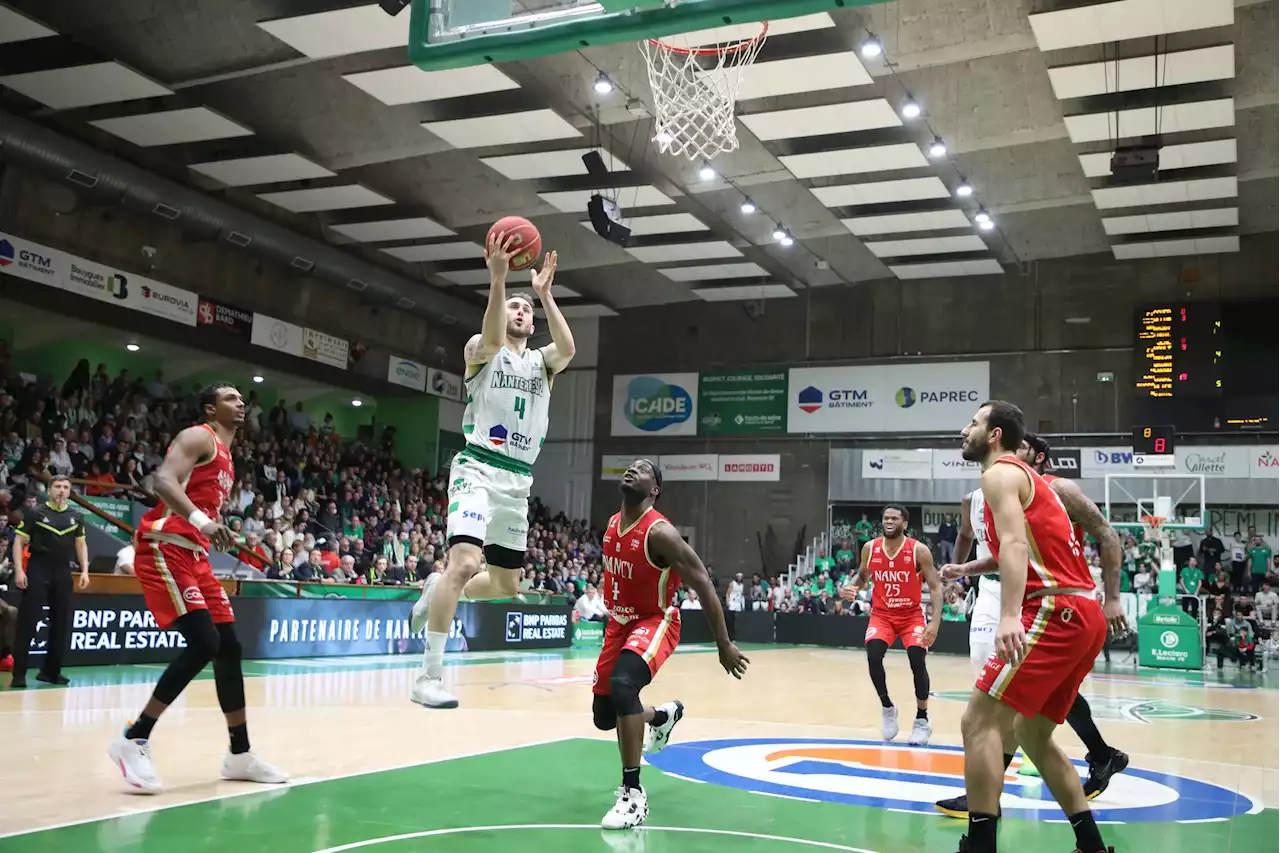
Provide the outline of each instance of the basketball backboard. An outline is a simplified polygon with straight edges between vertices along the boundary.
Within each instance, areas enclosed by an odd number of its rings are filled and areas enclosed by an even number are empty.
[[[1162,526],[1165,530],[1202,530],[1208,525],[1208,518],[1204,490],[1205,476],[1143,470],[1130,473],[1110,473],[1105,475],[1104,488],[1104,511],[1112,526],[1118,530],[1143,531],[1143,517],[1160,517],[1166,519]]]
[[[547,55],[624,42],[639,42],[647,39],[732,25],[785,19],[885,2],[881,0],[599,0],[412,0],[409,49],[410,61],[427,71],[490,63],[523,61]]]

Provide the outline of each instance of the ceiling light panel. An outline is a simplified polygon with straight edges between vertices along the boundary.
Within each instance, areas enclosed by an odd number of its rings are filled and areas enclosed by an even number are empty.
[[[435,122],[423,122],[422,127],[458,149],[492,147],[516,143],[526,143],[582,136],[580,132],[553,110],[543,109],[530,111]]]
[[[1216,227],[1233,227],[1239,224],[1238,208],[1221,208],[1208,210],[1179,211],[1120,217],[1102,218],[1102,224],[1106,233],[1113,236],[1149,232],[1202,229]]]
[[[0,44],[13,43],[21,41],[43,38],[58,35],[55,31],[50,29],[18,12],[0,4]]]
[[[253,131],[205,107],[183,109],[91,121],[91,125],[141,147],[153,147],[253,135]]]
[[[295,153],[290,153],[192,164],[189,168],[228,187],[248,186],[331,177],[337,174]]]
[[[1110,187],[1092,190],[1092,194],[1096,207],[1105,209],[1185,203],[1213,199],[1238,197],[1238,178],[1233,177],[1204,179],[1188,181],[1172,181],[1164,183],[1130,186]]]
[[[1056,95],[1059,99],[1075,98],[1234,78],[1235,72],[1234,47],[1227,45],[1119,60],[1051,68],[1047,71]]]
[[[1071,116],[1066,116],[1064,120],[1071,140],[1077,143],[1101,141],[1233,126],[1235,122],[1234,100],[1230,98],[1213,100]]]
[[[940,254],[956,252],[986,251],[987,246],[979,236],[970,234],[929,238],[886,241],[870,241],[865,243],[866,247],[879,258],[915,255]]]
[[[796,178],[806,178],[887,171],[930,166],[929,162],[922,150],[914,143],[895,144],[844,149],[778,157]]]
[[[370,222],[338,224],[330,226],[334,230],[354,240],[369,243],[416,239],[429,239],[453,235],[455,232],[426,217]]]
[[[956,209],[913,213],[892,214],[844,219],[842,221],[853,234],[860,236],[893,233],[905,233],[917,231],[946,230],[964,228],[972,228],[972,224],[963,211]]]
[[[937,176],[897,181],[870,182],[814,188],[810,191],[827,207],[846,207],[917,200],[950,198],[951,192]]]
[[[479,244],[468,242],[455,242],[385,248],[381,251],[407,262],[435,262],[476,258],[483,258],[484,250]]]
[[[636,217],[624,221],[631,230],[633,236],[648,236],[652,235],[704,231],[708,230],[708,226],[695,216],[687,213],[675,213]]]
[[[938,277],[990,275],[1003,273],[1003,269],[997,260],[991,259],[982,259],[978,260],[898,265],[888,267],[898,277],[904,279],[914,279]]]
[[[1239,237],[1232,235],[1225,236],[1136,243],[1117,244],[1112,246],[1114,258],[1127,260],[1205,254],[1230,253],[1239,251]]]
[[[1237,161],[1237,141],[1234,138],[1164,146],[1159,153],[1159,169],[1163,171],[1233,163]],[[1104,177],[1111,174],[1112,152],[1095,153],[1078,155],[1086,177]]]
[[[362,186],[350,185],[259,194],[258,198],[296,213],[300,213],[346,209],[392,204],[392,200]]]
[[[741,257],[742,253],[726,241],[707,241],[705,242],[656,246],[632,247],[626,250],[638,260],[645,263],[669,263],[727,258]]]
[[[756,299],[787,298],[796,296],[795,292],[785,285],[778,283],[770,283],[761,285],[743,285],[709,288],[694,288],[693,293],[708,302],[733,301],[739,301]]]
[[[835,53],[756,63],[741,71],[738,95],[739,101],[839,88],[848,88],[871,84],[872,78],[853,51]],[[707,78],[717,73],[723,76],[723,72],[708,72]]]
[[[518,84],[502,71],[491,65],[483,64],[437,71],[425,71],[413,65],[345,75],[344,79],[386,104],[391,106],[463,97],[521,88]]]
[[[106,62],[0,76],[0,84],[24,95],[52,109],[63,110],[171,95],[172,90],[117,62]]]
[[[1120,0],[1116,2],[1094,4],[1030,15],[1029,20],[1041,51],[1056,50],[1087,45],[1108,43],[1200,29],[1230,26],[1233,22],[1234,0]]]
[[[823,106],[740,115],[738,119],[763,141],[862,131],[901,126],[903,122],[893,107],[887,100],[880,98],[862,101],[832,104]]]
[[[404,49],[409,40],[410,13],[406,12],[390,17],[376,3],[302,16],[259,22],[258,26],[306,56],[317,59],[396,47]]]
[[[604,305],[596,304],[580,304],[576,305],[564,305],[558,306],[563,316],[567,318],[587,318],[617,316],[617,312]]]
[[[686,282],[695,281],[752,277],[766,275],[765,271],[755,263],[739,263],[735,264],[705,265],[658,270],[664,275],[673,280]]]
[[[762,30],[761,23],[743,23],[690,32],[671,37],[671,43],[690,47],[729,43],[750,39],[760,34]],[[835,23],[827,12],[769,21],[768,35],[772,37],[813,30],[833,28]]]
[[[653,186],[641,186],[616,189],[549,192],[539,193],[540,198],[563,212],[585,215],[591,196],[598,194],[608,198],[614,198],[623,210],[641,207],[656,207],[674,204],[673,200]]]
[[[589,174],[581,156],[594,149],[582,148],[570,149],[524,154],[482,158],[481,162],[513,180],[524,180],[581,175]],[[600,154],[610,172],[628,170],[630,166],[602,149]]]

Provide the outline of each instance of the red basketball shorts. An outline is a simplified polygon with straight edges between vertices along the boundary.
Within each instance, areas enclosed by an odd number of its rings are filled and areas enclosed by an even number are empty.
[[[134,568],[136,577],[140,581],[145,600],[160,629],[167,629],[179,617],[195,610],[208,610],[216,624],[234,622],[234,613],[226,592],[214,576],[206,555],[177,545],[136,538]]]
[[[918,606],[899,611],[882,609],[873,609],[863,643],[873,640],[882,640],[892,647],[896,639],[901,638],[903,649],[915,646],[924,647],[921,637],[925,627],[924,613]]]
[[[611,674],[620,653],[625,649],[635,652],[648,664],[651,676],[655,675],[673,652],[679,641],[681,625],[677,611],[670,611],[666,615],[637,619],[623,625],[610,617],[606,623],[603,647],[597,663],[593,679],[593,694],[609,695]]]
[[[1069,595],[1048,595],[1023,602],[1022,624],[1026,633],[1027,655],[1019,664],[1006,663],[994,653],[988,661],[975,687],[1027,717],[1042,715],[1059,724],[1063,723],[1084,679],[1089,672],[1104,643],[1107,629],[1101,606],[1093,596]]]

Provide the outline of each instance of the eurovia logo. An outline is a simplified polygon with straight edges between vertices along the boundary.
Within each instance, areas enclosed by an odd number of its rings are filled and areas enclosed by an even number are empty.
[[[651,376],[636,376],[627,384],[627,398],[624,404],[624,415],[634,427],[647,432],[656,432],[688,421],[693,411],[692,399],[688,391],[681,386],[668,383]]]
[[[697,781],[768,794],[851,805],[935,815],[934,801],[964,793],[964,749],[950,746],[914,747],[856,740],[733,739],[679,744],[646,758],[657,769]],[[1228,819],[1254,810],[1254,803],[1241,793],[1190,778],[1132,768],[1113,779],[1107,791],[1092,804],[1096,820],[1129,823]],[[1025,784],[1016,773],[1007,773],[1001,803],[1004,818],[1030,820],[1061,819],[1061,810],[1043,783]],[[1085,761],[1075,761],[1083,775]]]

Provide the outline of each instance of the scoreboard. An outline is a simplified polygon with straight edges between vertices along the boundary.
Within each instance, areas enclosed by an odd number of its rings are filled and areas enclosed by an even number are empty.
[[[1135,422],[1145,424],[1170,424],[1179,431],[1275,430],[1280,410],[1276,387],[1280,382],[1277,364],[1280,354],[1277,342],[1277,302],[1260,300],[1244,302],[1171,302],[1144,306],[1137,309],[1135,337]]]

